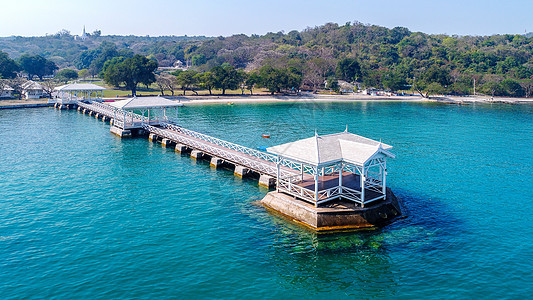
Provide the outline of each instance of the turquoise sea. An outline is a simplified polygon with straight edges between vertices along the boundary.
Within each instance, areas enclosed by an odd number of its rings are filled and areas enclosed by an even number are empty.
[[[121,140],[109,133],[109,125],[74,111],[59,111],[49,108],[0,110],[0,299],[58,299],[273,298],[287,299],[398,298],[522,299],[533,295],[533,106],[505,105],[480,105],[458,106],[437,104],[392,102],[324,103],[298,103],[180,107],[178,122],[189,128],[250,147],[269,146],[312,136],[317,128],[319,135],[343,131],[347,124],[349,131],[393,145],[396,159],[390,160],[388,184],[402,200],[407,217],[381,229],[348,233],[319,235],[272,215],[256,203],[268,192],[252,180],[235,178],[231,171],[211,169],[207,162],[198,162],[140,138]],[[272,139],[261,138],[262,133],[272,134]]]

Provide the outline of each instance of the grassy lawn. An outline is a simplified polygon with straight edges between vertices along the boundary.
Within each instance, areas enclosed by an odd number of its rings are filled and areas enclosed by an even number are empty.
[[[121,98],[126,97],[131,97],[131,91],[126,89],[122,87],[118,88],[107,84],[101,79],[95,78],[96,79],[82,80],[78,82],[91,83],[106,88],[103,93],[104,98],[116,98],[117,96]],[[137,89],[137,95],[149,96],[147,95],[155,96],[160,95],[159,88],[154,83],[147,88],[147,87],[143,85],[139,85]],[[255,88],[253,91],[253,95],[270,95],[267,89],[261,88]],[[226,95],[241,95],[242,91],[239,89],[237,90],[226,90]],[[209,90],[196,90],[199,96],[209,96]],[[212,89],[212,96],[222,96],[222,90]],[[174,96],[182,96],[184,90],[178,89],[174,91]],[[186,90],[186,96],[196,96],[196,94],[190,90]],[[170,96],[171,92],[165,89],[164,94],[166,96]],[[250,95],[250,90],[245,90],[244,95]]]
[[[123,88],[118,88],[108,85],[100,79],[95,80],[85,81],[82,82],[92,83],[106,88],[103,93],[105,98],[124,97],[131,97],[131,91]],[[156,96],[161,94],[156,84],[152,84],[147,88],[143,85],[138,86],[137,91],[137,95],[149,95]],[[254,89],[254,95],[266,95],[271,94],[265,89]],[[226,90],[226,95],[241,95],[242,93],[240,89],[238,90]],[[199,96],[209,96],[209,91],[207,90],[196,90]],[[179,89],[174,91],[174,96],[183,96],[183,90]],[[218,90],[214,89],[212,92],[213,96],[219,96],[222,94],[222,90]],[[186,90],[186,96],[192,96],[196,94],[190,90]],[[170,91],[167,90],[163,93],[167,96],[171,95]],[[245,95],[249,95],[251,93],[247,90],[245,90]]]

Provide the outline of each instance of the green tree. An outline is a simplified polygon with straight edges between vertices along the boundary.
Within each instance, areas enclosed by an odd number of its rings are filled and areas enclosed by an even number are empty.
[[[16,62],[16,61],[10,58],[9,57],[7,53],[0,51],[0,78],[8,79],[9,78],[14,78],[17,76],[16,72],[20,71],[20,67]]]
[[[54,77],[55,79],[66,82],[71,80],[75,80],[78,79],[78,72],[74,71],[76,70],[68,69],[61,69]]]
[[[198,74],[196,71],[192,70],[185,70],[187,71],[180,72],[177,76],[177,80],[178,84],[182,87],[183,91],[183,95],[185,96],[186,92],[186,90],[197,82],[197,77],[194,77]],[[193,89],[193,92],[197,93]]]
[[[234,90],[238,89],[240,84],[240,80],[239,75],[236,69],[232,65],[226,65],[214,67],[211,71],[213,75],[215,82],[215,88],[222,89],[222,95],[225,95],[226,90]]]
[[[124,84],[127,89],[131,90],[132,96],[136,96],[136,93],[138,84],[142,84],[149,85],[155,81],[155,76],[154,72],[157,68],[157,62],[149,59],[141,55],[135,55],[134,57],[125,59],[121,57],[113,59],[105,64],[103,73],[105,82],[118,87],[120,84]]]
[[[27,73],[29,79],[32,80],[34,76],[38,76],[41,81],[45,75],[52,75],[54,71],[59,68],[52,62],[39,55],[31,56],[27,54],[23,54],[19,59],[19,63],[23,71]]]
[[[381,78],[382,84],[384,88],[390,90],[394,92],[401,90],[405,90],[408,89],[407,84],[405,77],[401,74],[397,72],[393,71],[386,71]]]
[[[523,97],[525,93],[523,87],[516,81],[512,79],[509,78],[502,81],[501,84],[503,90],[508,96],[515,97]]]
[[[253,95],[253,89],[260,81],[260,77],[257,73],[253,72],[254,73],[250,73],[247,78],[245,83],[246,87],[250,92],[251,95]]]
[[[361,75],[361,68],[356,58],[344,58],[339,61],[336,68],[335,73],[336,77],[343,80],[350,82],[356,81]]]
[[[272,95],[275,93],[280,93],[282,89],[298,89],[301,84],[302,80],[301,75],[295,74],[291,72],[287,69],[277,69],[269,65],[266,65],[259,69],[260,82],[260,86],[267,88]]]
[[[413,87],[422,97],[428,98],[432,94],[444,93],[449,85],[451,84],[451,77],[447,69],[436,65],[433,65],[428,68],[419,74],[417,78],[414,80]]]
[[[489,81],[482,85],[481,91],[486,94],[490,94],[492,97],[502,95],[504,92],[502,86],[499,82],[495,81]]]
[[[533,94],[533,78],[531,79],[529,79],[521,80],[519,83],[522,87],[524,90],[524,95],[527,99],[528,98]]]
[[[216,83],[216,79],[213,74],[214,73],[207,71],[209,72],[199,73],[195,75],[197,82],[200,87],[201,88],[206,89],[208,90],[210,95],[212,95],[212,89],[215,88]]]
[[[78,78],[83,79],[87,78],[89,75],[89,71],[87,69],[83,69],[78,72]]]

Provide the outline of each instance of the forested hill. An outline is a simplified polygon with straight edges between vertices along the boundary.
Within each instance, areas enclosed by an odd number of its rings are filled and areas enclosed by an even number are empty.
[[[60,67],[75,67],[79,69],[89,67],[92,59],[111,45],[116,53],[132,52],[149,56],[157,60],[160,66],[171,66],[178,60],[189,63],[196,71],[203,72],[225,63],[250,71],[269,65],[275,68],[286,68],[302,77],[302,87],[314,89],[330,77],[350,81],[358,81],[367,86],[396,90],[410,86],[422,90],[430,90],[429,85],[433,84],[434,92],[443,91],[460,94],[470,93],[474,79],[480,84],[492,82],[500,83],[507,79],[514,80],[516,84],[522,80],[533,79],[533,39],[531,35],[454,36],[425,34],[398,27],[390,29],[380,26],[348,23],[344,25],[330,23],[320,26],[299,31],[271,33],[260,36],[235,35],[228,37],[157,37],[113,36],[92,36],[84,41],[75,40],[69,35],[57,34],[53,36],[29,38],[0,38],[0,49],[14,58],[24,53],[40,54],[53,61]],[[486,91],[498,94],[501,87],[495,85]]]
[[[38,37],[23,37],[19,36],[5,37],[0,37],[0,51],[6,52],[12,58],[16,59],[24,54],[35,55],[40,55],[55,62],[60,68],[75,67],[76,63],[83,51],[96,49],[103,43],[113,43],[119,49],[128,49],[132,50],[136,53],[147,55],[161,53],[160,48],[164,44],[165,52],[172,51],[173,48],[181,49],[190,42],[196,42],[210,39],[203,36],[196,36],[192,37],[184,36],[162,36],[158,37],[142,36],[123,36],[111,35],[107,36],[95,35],[89,35],[87,39],[83,40],[77,39],[67,31],[63,30],[55,34]]]

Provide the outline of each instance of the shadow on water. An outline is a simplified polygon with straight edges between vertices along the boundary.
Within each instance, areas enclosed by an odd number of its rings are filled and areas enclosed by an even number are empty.
[[[450,237],[465,234],[464,222],[452,214],[443,201],[422,195],[413,194],[403,190],[397,190],[397,196],[402,198],[404,212],[408,215],[385,227],[369,230],[320,234],[266,211],[257,218],[265,226],[273,227],[271,240],[266,242],[270,244],[269,256],[279,277],[283,278],[282,285],[288,290],[301,289],[314,294],[328,292],[340,296],[361,295],[361,293],[385,296],[393,296],[398,293],[398,286],[404,265],[403,257],[425,256],[458,246],[454,245]]]

